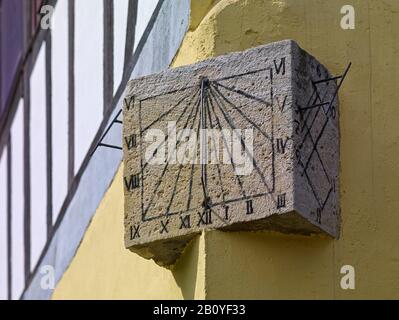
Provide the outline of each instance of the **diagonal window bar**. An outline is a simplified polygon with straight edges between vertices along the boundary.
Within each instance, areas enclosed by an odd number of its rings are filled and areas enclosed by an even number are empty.
[[[124,149],[123,148],[119,146],[103,143],[103,141],[104,139],[115,123],[118,124],[122,124],[122,121],[118,120],[118,118],[122,112],[122,109],[120,109],[109,125],[91,153],[91,156],[95,153],[99,146],[100,147],[105,147],[120,150]]]

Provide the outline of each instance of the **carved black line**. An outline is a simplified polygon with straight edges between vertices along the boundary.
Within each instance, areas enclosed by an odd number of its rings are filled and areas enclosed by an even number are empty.
[[[141,101],[145,102],[149,100],[153,99],[167,95],[168,95],[180,92],[194,88],[198,88],[197,87],[196,83],[195,85],[188,86],[183,88],[176,89],[169,91],[154,95],[153,96],[141,97]]]
[[[221,189],[223,202],[226,200],[226,195],[223,184],[221,176],[221,171],[219,163],[219,161],[217,161],[217,165],[216,163],[218,176],[219,184]],[[212,116],[210,111],[209,104],[209,96],[206,102],[206,105],[209,123],[211,129],[214,129]],[[212,140],[214,145],[216,145],[215,138],[212,130]],[[217,154],[215,148],[214,151],[215,158],[218,159]]]
[[[253,163],[254,168],[256,172],[257,172],[266,188],[270,193],[270,189],[271,190],[268,185],[266,179],[264,175],[261,171],[257,163],[255,158],[253,156],[249,151],[241,135],[241,144],[244,149],[245,153],[250,157],[250,159]],[[221,112],[224,118],[230,127],[231,129],[235,130],[236,128],[233,121],[225,111],[222,106],[217,97],[213,94],[213,90],[210,90],[210,94],[215,98],[216,104]],[[219,95],[224,100],[229,104],[229,100],[223,96],[217,88],[215,88],[215,90]]]
[[[174,185],[171,197],[168,204],[167,208],[165,212],[166,216],[168,214],[173,202],[175,195],[176,195],[177,185],[180,178],[181,173],[182,169],[185,166],[182,164],[180,164],[178,172]],[[197,107],[190,129],[191,130],[193,129],[198,115],[199,107]],[[185,154],[187,150],[188,145],[187,143],[184,149],[184,154]]]
[[[205,102],[206,104],[207,89],[209,85],[209,82],[207,78],[203,78],[201,82],[201,97],[200,120],[200,124],[203,134],[202,138],[203,142],[202,146],[200,145],[201,150],[200,151],[201,175],[201,181],[203,193],[203,206],[206,210],[209,206],[210,199],[208,198],[207,187],[207,144],[205,140],[207,139],[205,130],[207,127],[207,120]]]
[[[215,108],[213,102],[214,97],[213,96],[212,90],[210,90],[209,101],[211,107],[215,118],[219,128],[222,128],[220,120],[216,113]],[[231,160],[231,162],[234,172],[236,172],[236,166],[233,160],[230,150],[223,132],[222,133],[222,138],[223,144],[227,151],[228,155]],[[241,194],[246,198],[246,194],[241,180],[239,176],[235,174],[235,178],[239,186]]]
[[[181,99],[172,107],[167,111],[162,114],[148,125],[143,129],[143,132],[147,131],[150,128],[155,124],[160,121],[168,115],[173,111],[179,106],[181,105],[183,101],[184,101],[189,98],[186,96]],[[186,105],[190,105],[196,96],[197,92],[195,90],[194,93],[191,97],[189,103]]]
[[[168,158],[163,170],[162,174],[157,183],[155,189],[152,194],[151,199],[147,207],[144,211],[144,219],[149,209],[152,205],[155,198],[156,193],[162,182],[164,176],[168,168],[170,159]],[[183,127],[186,128],[192,114],[194,110],[198,109],[198,105],[196,106],[194,105],[191,109],[190,113],[189,114]],[[180,141],[183,131],[181,131],[178,138],[177,137],[177,141]],[[179,142],[174,146],[172,153],[171,151],[171,155],[176,149]],[[180,122],[181,117],[180,116],[178,121],[176,121],[176,126],[179,120]],[[184,109],[186,110],[189,105]],[[184,115],[185,111],[183,111]],[[149,162],[145,163],[148,164]]]
[[[212,81],[211,84],[214,85],[215,85],[224,89],[231,92],[236,93],[245,97],[249,99],[254,100],[258,102],[267,105],[265,106],[270,106],[271,104],[265,100],[261,98],[254,96],[240,89],[236,89],[235,87],[229,87],[220,83],[216,81]]]
[[[266,133],[254,122],[250,119],[236,106],[228,99],[218,90],[217,91],[231,107],[235,110],[248,122],[261,133],[264,137],[270,141],[271,141],[271,137]],[[215,91],[217,88],[218,87],[215,87]]]
[[[190,208],[192,197],[192,190],[194,175],[194,171],[195,165],[194,160],[191,166],[190,179],[188,191],[187,210],[191,209]],[[196,141],[199,141],[199,136],[201,124],[199,120],[196,132]],[[196,158],[198,155],[198,149],[196,149]]]
[[[156,149],[156,150],[149,160],[144,164],[143,170],[145,170],[147,166],[148,166],[150,162],[156,154],[156,151],[165,144],[168,140],[168,135],[166,135],[165,139],[160,143]],[[187,105],[183,110],[183,111],[179,116],[175,124],[172,128],[173,129],[175,129],[177,125],[183,117],[187,111],[193,99],[191,99],[189,103]],[[195,108],[200,102],[200,99],[198,95],[198,99],[194,105]],[[193,98],[196,96],[195,94]]]
[[[305,170],[306,170],[309,164],[311,158],[316,149],[319,142],[329,121],[330,117],[328,114],[331,109],[339,90],[340,89],[351,66],[351,63],[350,63],[344,73],[339,83],[336,88],[333,96],[331,100],[328,108],[326,112],[327,114],[327,118],[323,125],[321,130],[316,140],[310,155],[305,165]]]
[[[218,81],[218,82],[232,79],[239,77],[245,76],[248,75],[254,74],[265,71],[269,70],[271,68],[264,68],[256,70],[255,70],[239,74],[225,77],[223,78],[213,79],[209,79],[213,82]]]

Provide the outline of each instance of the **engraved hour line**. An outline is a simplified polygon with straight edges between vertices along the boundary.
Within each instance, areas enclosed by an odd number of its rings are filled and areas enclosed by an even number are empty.
[[[160,178],[157,183],[156,187],[152,194],[150,202],[145,210],[143,214],[144,218],[145,218],[146,215],[153,202],[157,191],[159,187],[162,182],[164,176],[169,165],[170,156],[173,154],[176,149],[178,142],[174,147],[172,152],[170,154],[166,164]],[[197,102],[197,106],[193,106],[186,120],[186,122],[184,126],[182,127],[186,128],[194,109],[196,109],[200,106],[199,105]],[[183,131],[179,132],[179,136],[177,140],[178,141],[180,141],[183,133]],[[182,117],[179,117],[179,121],[180,119]]]
[[[257,101],[258,102],[264,104],[268,106],[271,106],[270,102],[267,101],[263,99],[252,95],[240,89],[236,89],[235,87],[229,87],[220,83],[216,81],[212,81],[212,84],[217,85],[215,86],[221,87],[226,90],[231,92],[236,93],[245,97],[246,98]]]
[[[351,62],[346,69],[339,84],[338,85],[335,89],[334,95],[333,96],[330,102],[329,106],[327,110],[327,118],[317,138],[314,146],[312,149],[312,151],[305,165],[305,168],[307,168],[309,164],[311,158],[314,152],[314,151],[317,147],[321,137],[322,136],[327,125],[330,119],[330,117],[328,114],[335,100],[339,90],[351,66]]]
[[[212,135],[212,141],[215,146],[216,144],[215,138],[213,130],[214,129],[212,116],[210,111],[209,104],[209,97],[207,97],[206,105],[209,123],[211,129]],[[226,201],[225,196],[226,196],[221,176],[221,171],[219,161],[218,160],[216,164],[218,175],[219,183],[222,193],[222,197],[224,203]],[[213,148],[214,154],[216,159],[218,159],[217,155],[216,148]]]
[[[312,81],[313,92],[307,104],[306,108],[299,108],[299,112],[301,112],[301,118],[302,116],[302,112],[306,111],[314,95],[317,94],[313,103],[314,105],[318,99],[322,104],[324,99],[328,95],[328,90],[326,90],[322,99],[320,96],[318,91],[317,84],[322,83],[328,83],[329,81],[333,81],[337,79],[342,79],[339,85],[340,87],[344,78],[351,65],[350,63],[343,76],[336,77],[334,78],[324,79],[317,81]],[[310,127],[308,127],[307,122],[311,112],[308,113],[303,125],[302,130],[306,127],[307,131],[302,141],[301,146],[305,143],[307,137],[310,136],[311,141],[314,147],[316,143],[315,143],[311,134],[310,131],[313,125],[316,120],[321,108],[322,108],[327,119],[326,122],[330,118],[328,114],[329,110],[332,105],[339,88],[338,86],[336,92],[330,103],[325,103],[330,105],[327,111],[323,109],[323,105],[317,104],[321,107],[318,108]],[[298,160],[305,169],[302,175],[305,175],[312,190],[313,195],[321,208],[323,210],[327,202],[332,191],[332,185],[325,199],[322,204],[317,195],[314,189],[312,182],[309,177],[306,169],[299,157]],[[324,172],[331,185],[329,174],[326,171],[324,164],[316,147],[315,152],[317,155],[322,166]]]
[[[167,95],[173,94],[179,92],[185,91],[193,88],[197,88],[197,85],[191,85],[186,87],[172,90],[161,93],[156,95],[144,97],[140,100],[144,102],[145,102],[152,99]]]
[[[231,102],[230,101],[225,101],[235,110],[248,122],[256,129],[267,139],[271,142],[271,137],[266,133],[254,122],[250,119],[236,106]],[[223,96],[221,92],[218,89],[219,94]],[[272,106],[268,103],[265,103],[269,106]],[[215,90],[217,89],[215,86]],[[227,98],[225,99],[227,100]],[[263,101],[262,103],[264,103]]]
[[[187,105],[183,110],[183,111],[178,118],[175,124],[173,125],[172,129],[173,131],[176,127],[178,122],[180,121],[187,111],[192,102],[197,95],[197,92],[195,92],[195,93],[188,104]],[[143,167],[143,172],[149,164],[151,160],[152,160],[156,153],[156,152],[150,157],[149,161],[146,162]],[[166,135],[165,139],[160,143],[156,149],[157,151],[168,139],[168,135]],[[200,101],[200,97],[198,94],[198,98],[194,105],[195,107]]]
[[[308,114],[305,120],[302,128],[302,132],[306,127],[307,131],[305,135],[302,140],[301,145],[303,145],[309,135],[311,142],[314,146],[314,141],[310,130],[313,126],[314,122],[315,122],[320,111],[320,107],[316,112],[313,120],[309,128],[307,122],[311,112],[308,112]],[[322,102],[327,95],[328,91],[325,92],[322,100],[317,90],[317,88],[313,81],[312,83],[314,88],[314,90],[310,99],[309,98],[308,106],[315,92],[317,96],[314,101],[315,102],[318,100]],[[330,178],[325,167],[318,150],[316,150],[316,153],[318,157],[328,181],[330,182]],[[320,203],[320,201],[316,198],[318,198],[314,190],[312,190],[315,196],[316,200]],[[302,111],[305,108],[301,108],[300,111],[302,115]],[[307,174],[305,173],[308,180],[309,181],[310,180]],[[303,163],[300,164],[303,166]]]
[[[311,133],[310,131],[314,124],[316,120],[321,108],[318,108],[310,125],[309,127],[308,124],[308,120],[312,112],[308,112],[306,118],[304,119],[304,123],[301,129],[301,133],[306,128],[307,130],[304,136],[301,144],[304,144],[309,134],[311,137]],[[328,90],[326,90],[322,99],[320,96],[317,89],[317,87],[312,81],[313,91],[313,92],[307,104],[307,108],[309,106],[311,102],[314,95],[316,94],[316,98],[314,100],[313,105],[318,100],[322,103],[327,95],[328,94]],[[302,114],[303,116],[302,110],[306,109],[306,107],[302,109],[299,105],[298,108],[302,119]],[[326,113],[323,107],[324,114],[325,113],[326,115]],[[313,144],[313,139],[312,142]]]
[[[225,77],[216,79],[210,79],[210,81],[223,81],[228,80],[239,77],[243,77],[244,76],[253,74],[261,72],[270,70],[272,68],[268,67],[266,68],[259,69],[251,71],[250,71],[243,73],[235,75]],[[265,63],[267,60],[266,58]]]
[[[205,130],[207,127],[206,116],[205,111],[206,113],[205,106],[206,92],[208,81],[205,77],[201,82],[201,101],[200,116],[201,136],[202,143],[200,156],[201,160],[201,180],[203,192],[204,199],[203,205],[206,209],[208,202],[207,185],[207,145],[206,141],[207,137]]]
[[[306,106],[310,106],[310,105],[315,103],[319,100],[322,103],[327,95],[328,93],[328,91],[325,92],[323,96],[323,98],[321,98],[317,90],[317,88],[312,82],[313,90],[312,94],[310,97],[306,105]],[[307,125],[309,117],[310,117],[311,113],[312,112],[309,112],[304,120],[304,124],[301,129],[301,131],[302,133],[305,128],[305,124]],[[320,109],[318,109],[310,125],[311,128],[317,118],[318,114],[320,111]],[[303,118],[303,114],[301,111],[303,108],[298,105],[298,110],[300,113],[301,119]],[[309,133],[309,131],[307,131],[304,137],[305,140],[306,138]],[[313,103],[312,100],[313,98],[316,93],[316,98],[315,96]]]
[[[214,80],[217,81],[221,81],[231,79],[238,77],[247,75],[252,74],[263,71],[271,70],[271,68],[263,68],[265,69],[260,69],[237,75],[227,77]],[[191,86],[185,88],[171,91],[160,95],[148,97],[141,100],[144,101],[154,98],[158,96],[159,96],[176,92],[185,90],[197,86]],[[274,144],[272,144],[273,153],[272,158],[272,162],[274,168]],[[236,200],[231,200],[227,201],[227,203],[236,202],[234,201],[239,201],[242,199],[234,199]],[[268,195],[268,193],[263,193],[265,194],[260,194],[253,196],[256,197],[267,195]],[[213,104],[211,100],[211,98],[209,98],[213,111],[215,112]],[[275,178],[273,175],[273,190],[274,188]],[[272,108],[273,106],[273,98],[271,93],[272,102],[271,103]],[[226,142],[223,135],[223,141],[225,145],[227,143]],[[219,122],[219,128],[220,126],[221,128],[219,119],[216,120]],[[281,68],[282,63],[281,61],[279,69],[280,68]],[[245,195],[245,190],[244,193],[245,198],[241,198],[243,199],[247,198]],[[189,211],[196,210],[194,209],[190,209]],[[279,70],[277,70],[277,74],[279,74]],[[242,187],[242,182],[240,185],[241,189]],[[272,129],[274,125],[272,122]],[[233,163],[232,163],[234,168],[235,164]],[[273,135],[273,129],[272,131],[272,137]],[[217,205],[221,205],[219,204],[214,204]],[[217,117],[216,112],[215,115]],[[162,142],[165,143],[165,141]],[[146,165],[148,164],[147,162]]]
[[[313,126],[314,122],[315,122],[320,111],[320,107],[316,112],[313,120],[310,127],[308,127],[307,122],[311,112],[308,112],[308,114],[305,120],[303,125],[302,130],[306,127],[307,131],[303,139],[302,140],[301,144],[302,146],[305,142],[307,137],[309,134],[312,144],[314,144],[314,141],[310,131]],[[321,206],[321,201],[318,196],[316,192],[315,188],[306,170],[301,174],[305,176],[311,189],[313,195],[319,206]],[[312,100],[314,95],[316,94],[316,99],[315,97],[313,104],[314,102],[315,104],[318,99],[321,103],[322,102],[326,96],[328,92],[326,90],[322,100],[317,90],[317,88],[314,84],[314,90],[309,100],[308,99],[307,107],[311,102]],[[329,177],[325,169],[319,153],[317,152],[320,163],[321,163],[325,174],[326,176],[329,181]],[[301,159],[300,158],[300,150],[297,149],[299,153],[299,155],[297,155],[298,159],[299,163],[303,168],[304,166]],[[302,113],[300,108],[301,115],[302,117]]]
[[[174,199],[177,187],[178,181],[180,177],[182,169],[185,166],[182,164],[180,164],[178,172],[174,186],[170,200],[166,210],[165,214],[168,215]],[[197,107],[190,129],[191,130],[193,129],[198,115],[199,107]],[[184,149],[183,155],[184,154],[185,154],[189,145],[188,143],[187,143]]]
[[[138,116],[139,124],[139,130],[140,144],[140,165],[142,181],[140,196],[141,196],[141,216],[143,222],[144,202],[144,178],[143,159],[143,145],[142,140],[143,142],[142,123],[142,102],[140,99],[139,104]]]
[[[195,165],[194,160],[191,166],[190,179],[188,193],[187,208],[187,212],[190,208],[192,197],[192,188],[193,184],[194,172]],[[196,140],[197,142],[199,138],[200,128],[200,122],[199,120],[196,135]],[[196,155],[195,155],[197,158],[198,151],[196,148]]]
[[[316,112],[313,120],[310,127],[308,126],[307,122],[311,112],[308,113],[303,125],[302,130],[306,128],[308,130],[302,140],[301,145],[304,144],[308,136],[309,136],[312,144],[314,145],[314,141],[312,135],[310,131],[320,111],[321,107],[316,111]],[[329,92],[327,90],[324,94],[322,99],[319,94],[316,86],[312,80],[312,83],[314,90],[309,100],[307,105],[309,105],[312,100],[314,95],[316,94],[316,98],[314,99],[314,103],[318,100],[322,102]],[[301,175],[305,175],[312,192],[319,206],[322,206],[321,201],[318,196],[316,192],[313,184],[306,170]],[[322,168],[327,179],[330,183],[330,178],[325,168],[324,164],[317,149],[316,151],[317,156],[322,166]],[[298,160],[302,167],[304,166],[300,157],[300,152],[298,156]],[[300,108],[301,115],[305,108]],[[329,194],[326,199],[328,201]],[[323,209],[324,207],[326,205],[323,205]]]
[[[231,160],[231,162],[234,172],[236,172],[236,166],[227,143],[225,137],[223,133],[223,131],[221,131],[222,138],[224,147],[225,147]],[[214,115],[219,128],[222,128],[219,117],[217,115],[214,107],[213,100],[213,95],[211,90],[210,92],[209,99],[210,105],[212,109]],[[234,175],[237,181],[240,188],[241,194],[244,196],[242,197],[246,197],[246,194],[241,180],[239,176],[239,175],[234,174],[236,175]]]
[[[212,211],[216,215],[219,220],[226,224],[225,220],[218,215],[218,213],[213,210],[210,201],[207,190],[207,170],[206,172],[207,167],[205,163],[207,163],[206,157],[203,162],[201,167],[202,171],[201,181],[202,185],[204,198],[203,207],[205,208],[205,212],[209,210],[209,216],[211,219]],[[207,126],[207,112],[209,108],[207,106],[208,101],[206,89],[210,89],[209,85],[209,81],[207,79],[203,79],[201,83],[201,109],[202,115],[201,128],[206,130]],[[204,142],[205,147],[202,154],[206,154],[207,150],[206,144]],[[206,133],[204,138],[203,136],[203,141],[207,138]],[[212,224],[212,221],[209,222]]]
[[[254,167],[256,171],[259,175],[261,179],[267,190],[271,193],[272,193],[271,189],[269,187],[263,174],[260,170],[255,159],[251,153],[249,151],[241,135],[241,143],[244,148],[245,151],[252,161],[253,161]],[[214,97],[217,105],[223,116],[228,124],[231,128],[231,129],[235,130],[236,128],[232,120],[226,113],[218,102],[218,98]],[[217,88],[215,89],[222,98],[228,103],[230,102],[224,97],[223,96]],[[213,91],[214,90],[210,91],[211,95],[213,95]]]
[[[176,103],[178,104],[176,104],[167,111],[165,112],[152,122],[143,129],[143,133],[153,126],[156,123],[160,121],[165,117],[171,113],[173,111],[180,105],[181,105],[183,101],[184,101],[189,97],[185,96]],[[187,104],[189,105],[195,97],[196,95],[196,90],[191,98],[191,101]]]
[[[261,176],[262,179],[265,184],[267,189],[268,189],[269,193],[273,193],[275,190],[275,162],[274,141],[274,131],[273,110],[273,89],[272,82],[271,80],[270,95],[270,99],[271,103],[270,104],[272,111],[272,117],[271,121],[272,129],[272,169],[273,174],[272,175],[273,185],[272,190],[270,190],[267,184],[264,180],[264,177],[259,170],[258,166],[255,164],[254,166],[257,171]],[[218,89],[214,86],[216,91],[218,91],[219,93],[226,102],[235,107],[233,103],[229,101],[226,97],[223,96]],[[213,97],[213,90],[209,91]],[[280,70],[279,68],[276,73],[279,74]],[[284,65],[284,69],[283,76],[285,73],[285,67]],[[271,67],[270,69],[271,73],[273,71]],[[263,133],[261,129],[260,131],[262,133]],[[280,63],[280,67],[281,69],[281,65]],[[285,60],[284,63],[285,65]]]

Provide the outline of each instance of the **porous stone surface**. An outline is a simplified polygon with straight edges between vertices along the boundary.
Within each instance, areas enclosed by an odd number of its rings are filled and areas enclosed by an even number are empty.
[[[339,234],[339,137],[337,84],[325,67],[291,40],[285,40],[241,52],[229,54],[188,66],[174,69],[131,81],[128,86],[124,107],[123,133],[125,205],[125,244],[127,248],[164,266],[173,265],[189,241],[204,229],[220,229],[228,231],[245,230],[252,231],[267,230],[308,235],[320,232],[337,238]]]

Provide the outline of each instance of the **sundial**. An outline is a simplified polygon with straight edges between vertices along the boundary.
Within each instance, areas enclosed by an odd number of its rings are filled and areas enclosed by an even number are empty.
[[[337,94],[345,75],[334,77],[313,57],[301,49],[294,41],[286,40],[207,60],[190,66],[173,69],[131,81],[128,86],[123,111],[123,136],[125,207],[125,244],[127,248],[164,266],[172,265],[192,238],[205,229],[219,229],[227,231],[255,231],[268,230],[305,235],[324,234],[334,237],[339,237],[339,135]]]

